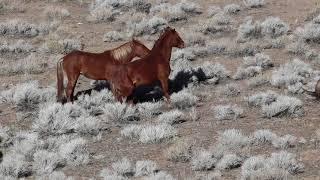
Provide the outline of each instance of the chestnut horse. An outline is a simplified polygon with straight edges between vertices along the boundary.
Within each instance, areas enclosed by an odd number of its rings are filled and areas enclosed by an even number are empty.
[[[57,64],[57,98],[58,102],[62,102],[63,98],[64,83],[64,73],[66,74],[68,81],[67,86],[65,91],[67,98],[67,102],[73,101],[73,95],[77,80],[80,74],[81,74],[88,78],[96,80],[108,80],[112,74],[112,69],[117,67],[114,65],[117,65],[130,62],[134,57],[138,57],[142,58],[147,56],[150,52],[150,50],[140,42],[134,39],[133,40],[122,45],[114,49],[105,51],[101,53],[92,53],[80,51],[74,51],[68,54],[61,59]]]
[[[150,53],[145,57],[129,63],[120,65],[119,68],[114,69],[113,75],[110,81],[112,86],[112,90],[118,100],[120,101],[124,98],[126,98],[132,94],[135,87],[143,85],[148,85],[152,84],[157,81],[160,81],[164,95],[168,103],[170,103],[170,97],[168,91],[168,82],[171,69],[170,68],[170,64],[171,52],[173,47],[184,48],[184,41],[180,37],[178,33],[173,28],[167,27],[164,32],[160,37],[155,43]]]

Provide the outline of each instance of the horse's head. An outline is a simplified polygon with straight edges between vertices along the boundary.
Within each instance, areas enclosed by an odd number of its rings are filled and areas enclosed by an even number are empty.
[[[184,42],[179,35],[177,31],[176,33],[176,30],[169,27],[165,28],[165,33],[168,33],[169,37],[168,39],[170,39],[170,44],[172,47],[183,48],[185,47],[185,43]]]
[[[150,52],[150,50],[143,44],[139,41],[134,39],[132,39],[132,45],[135,56],[137,56],[141,58],[146,57]]]

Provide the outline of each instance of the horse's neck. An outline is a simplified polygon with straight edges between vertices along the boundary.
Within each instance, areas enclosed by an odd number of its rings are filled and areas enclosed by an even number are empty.
[[[157,47],[154,47],[158,49],[155,52],[154,50],[155,54],[159,54],[158,53],[163,57],[165,62],[169,62],[171,57],[172,49],[173,47],[169,45],[169,42],[168,41],[164,41],[164,42],[159,43]]]

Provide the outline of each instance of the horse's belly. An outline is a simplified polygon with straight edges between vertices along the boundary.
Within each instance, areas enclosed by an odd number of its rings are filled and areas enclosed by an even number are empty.
[[[102,80],[106,79],[105,74],[105,73],[97,71],[90,71],[92,72],[88,71],[83,71],[85,72],[81,72],[82,75],[90,79],[98,80]]]

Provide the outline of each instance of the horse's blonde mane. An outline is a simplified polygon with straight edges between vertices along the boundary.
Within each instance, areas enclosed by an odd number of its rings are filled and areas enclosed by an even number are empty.
[[[130,42],[125,44],[124,44],[119,47],[116,48],[112,50],[111,51],[110,53],[114,59],[120,61],[124,59],[128,54],[132,52],[132,42]]]

